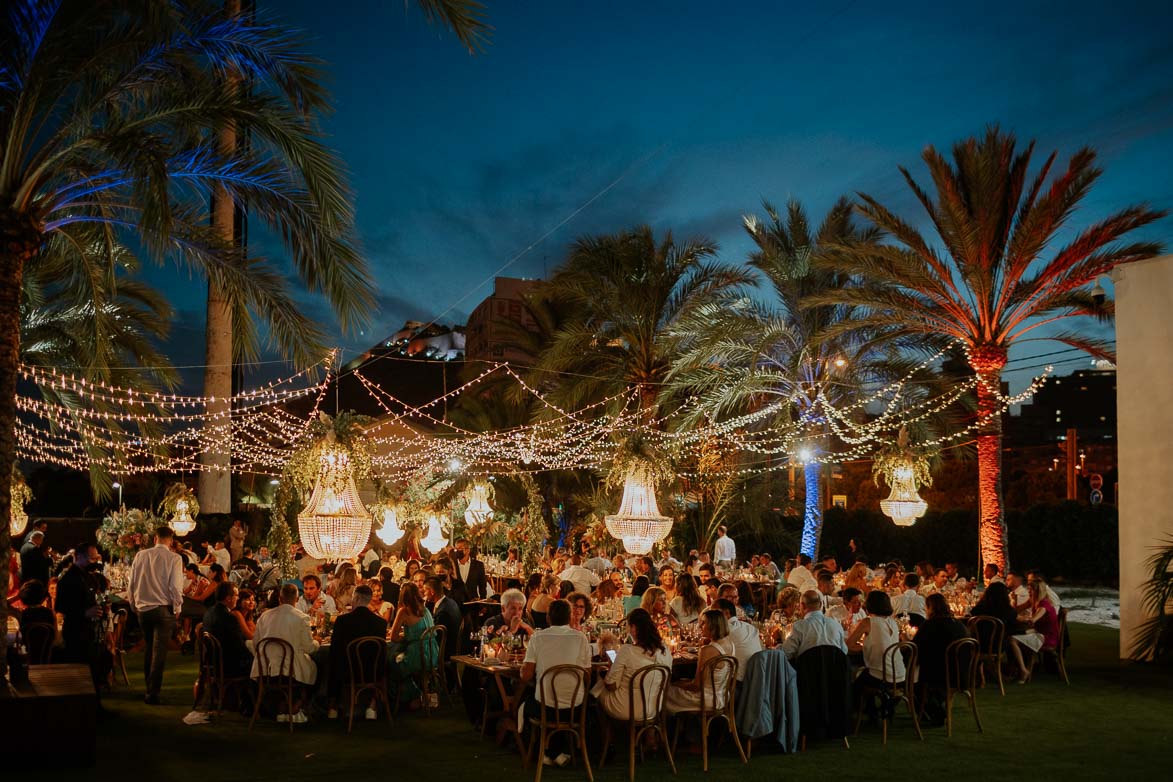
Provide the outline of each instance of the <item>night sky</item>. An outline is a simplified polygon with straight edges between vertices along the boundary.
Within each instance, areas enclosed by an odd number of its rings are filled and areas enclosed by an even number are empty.
[[[314,53],[329,63],[336,109],[324,125],[352,173],[361,239],[379,287],[380,308],[363,334],[337,335],[348,356],[391,334],[408,318],[460,323],[490,290],[493,275],[537,277],[556,266],[574,237],[647,223],[683,238],[699,233],[719,241],[724,261],[739,262],[750,249],[739,218],[766,198],[778,204],[798,197],[816,220],[839,195],[865,191],[917,223],[922,219],[896,169],[901,163],[924,175],[918,154],[928,143],[944,148],[994,122],[1065,156],[1086,143],[1098,149],[1106,172],[1078,218],[1079,226],[1135,201],[1173,207],[1173,2],[792,3],[628,2],[491,2],[492,44],[485,53],[472,57],[445,30],[427,26],[413,2],[258,0],[258,7],[309,33]],[[169,348],[175,364],[202,364],[202,293],[185,301],[176,280],[158,276],[184,314]],[[1035,343],[1016,354],[1015,387],[1038,371],[1028,356],[1064,347]],[[1088,364],[1084,356],[1058,365],[1060,374]],[[1167,239],[1168,219],[1143,235]],[[307,300],[306,306],[333,320],[320,300]],[[280,249],[262,239],[254,245],[278,255]]]

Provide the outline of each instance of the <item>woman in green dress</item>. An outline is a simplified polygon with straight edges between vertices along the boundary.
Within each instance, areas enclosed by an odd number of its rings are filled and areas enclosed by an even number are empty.
[[[400,701],[408,703],[410,711],[420,708],[422,694],[412,675],[434,668],[437,662],[438,646],[433,635],[425,643],[422,636],[434,624],[432,615],[427,608],[417,587],[411,582],[402,585],[397,611],[392,625],[390,637],[393,642],[390,652],[390,668],[393,681],[397,682]]]

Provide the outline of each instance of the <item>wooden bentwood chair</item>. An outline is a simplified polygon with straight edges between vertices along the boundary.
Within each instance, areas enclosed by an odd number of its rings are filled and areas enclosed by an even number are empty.
[[[114,615],[111,652],[114,665],[110,674],[110,681],[112,685],[115,681],[115,671],[119,671],[125,685],[130,686],[125,663],[125,633],[129,615],[127,609],[122,608],[116,611]]]
[[[708,739],[712,723],[718,719],[724,719],[743,763],[749,762],[740,740],[736,725],[735,692],[738,663],[735,657],[724,655],[711,659],[697,674],[697,678],[700,682],[700,708],[677,712],[677,720],[672,743],[672,751],[674,752],[683,726],[684,718],[688,716],[698,716],[701,726],[701,734],[703,769],[706,773],[709,769]],[[719,693],[716,684],[718,671],[724,668],[728,669],[723,689]],[[716,696],[718,702],[724,701],[722,705],[707,702],[710,693]]]
[[[538,684],[538,700],[541,705],[539,718],[530,718],[531,734],[529,745],[523,759],[527,761],[537,747],[535,782],[541,782],[544,764],[543,759],[548,748],[550,738],[559,733],[567,733],[575,739],[571,744],[571,756],[575,755],[575,742],[581,751],[583,761],[589,780],[594,781],[586,744],[587,686],[589,671],[576,665],[565,664],[551,667],[543,673]],[[558,681],[573,682],[573,689],[565,700],[558,696]]]
[[[968,625],[971,632],[979,643],[979,671],[981,686],[986,686],[986,669],[991,667],[996,676],[1001,696],[1005,697],[1005,689],[1002,668],[1005,661],[1005,625],[999,618],[985,616],[975,616],[970,619]]]
[[[882,708],[881,718],[882,728],[882,744],[887,744],[889,722],[894,719],[896,706],[902,701],[906,704],[918,738],[923,741],[923,737],[915,704],[913,685],[917,663],[918,650],[915,644],[907,641],[891,644],[884,652],[882,664],[882,686],[865,688],[860,694],[857,705],[858,712],[855,728],[856,736],[863,718],[866,699],[879,694],[888,701]],[[904,680],[897,683],[895,663],[898,655],[903,657],[905,672]]]
[[[387,688],[387,646],[386,639],[378,636],[367,636],[354,639],[347,644],[346,655],[348,670],[349,716],[347,732],[351,733],[360,695],[370,692],[373,698],[372,707],[377,710],[380,705],[386,709],[389,722],[393,723],[392,707],[389,700]]]
[[[196,710],[207,694],[209,701],[208,705],[218,712],[223,709],[224,700],[229,689],[236,687],[247,687],[248,677],[226,677],[224,672],[222,646],[216,637],[205,631],[201,631],[197,641],[198,667],[199,672],[194,695],[193,710]]]
[[[294,670],[295,650],[289,642],[279,638],[270,637],[261,640],[256,646],[256,655],[259,674],[257,678],[258,690],[253,713],[248,727],[251,731],[259,713],[267,691],[271,690],[284,697],[286,704],[286,713],[290,716],[289,729],[293,733],[293,706],[295,699],[295,688],[299,686],[294,678]]]
[[[28,661],[30,665],[50,664],[52,655],[52,650],[57,634],[57,629],[54,625],[47,623],[32,623],[25,628],[22,634],[22,639],[28,653]]]
[[[628,696],[628,713],[631,718],[625,721],[616,719],[602,711],[602,723],[604,731],[602,750],[598,767],[603,768],[613,735],[613,724],[625,722],[628,728],[629,756],[629,781],[634,782],[637,746],[643,761],[643,749],[640,745],[644,735],[649,731],[658,735],[674,775],[676,768],[668,738],[666,716],[664,709],[665,694],[671,677],[671,669],[665,666],[654,665],[641,668],[631,678]]]
[[[976,702],[976,694],[980,656],[980,644],[975,638],[962,638],[950,643],[945,650],[945,685],[946,735],[951,738],[953,725],[952,710],[955,696],[961,694],[965,696],[970,706],[979,733],[983,732]],[[925,701],[931,688],[925,688],[920,711],[923,717]]]
[[[1066,667],[1066,647],[1068,642],[1067,609],[1062,607],[1058,612],[1058,629],[1059,643],[1055,649],[1045,649],[1033,657],[1031,666],[1032,678],[1034,669],[1040,661],[1049,658],[1054,658],[1060,676],[1067,686],[1071,685],[1069,679]]]

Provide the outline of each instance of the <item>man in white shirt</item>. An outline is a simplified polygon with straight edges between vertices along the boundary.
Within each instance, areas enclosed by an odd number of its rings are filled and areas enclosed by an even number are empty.
[[[842,600],[838,597],[834,595],[834,580],[831,572],[824,570],[819,570],[816,577],[817,585],[817,591],[822,595],[823,603],[822,610],[825,612],[834,607],[842,604]]]
[[[601,551],[595,550],[592,555],[586,558],[583,562],[583,566],[594,573],[601,578],[612,566],[612,562],[604,556]],[[591,551],[588,549],[584,551],[584,557]]]
[[[320,615],[334,615],[338,613],[335,601],[332,596],[322,591],[320,577],[314,574],[307,574],[303,579],[304,595],[296,601],[296,609],[309,617]]]
[[[733,642],[734,648],[733,655],[738,661],[737,681],[742,681],[748,668],[748,661],[753,655],[762,650],[760,635],[758,631],[753,625],[738,618],[736,605],[726,598],[720,598],[713,603],[713,608],[722,612],[727,619],[729,630],[729,635]]]
[[[787,583],[803,593],[810,591],[818,591],[817,581],[809,569],[811,562],[811,557],[805,554],[799,554],[797,558],[798,563],[786,576]]]
[[[893,609],[894,615],[908,615],[912,623],[917,626],[924,621],[927,614],[925,597],[920,594],[920,576],[915,573],[906,573],[904,580],[905,591],[893,601]]]
[[[586,595],[590,595],[593,588],[600,583],[600,576],[582,565],[581,555],[576,554],[570,559],[571,564],[557,576],[562,580],[573,582],[576,591]]]
[[[1057,611],[1061,609],[1061,604],[1059,596],[1049,584],[1046,584],[1047,599]],[[1027,576],[1027,581],[1028,585],[1037,581],[1042,581],[1046,583],[1044,578],[1038,569],[1028,571]],[[1029,603],[1029,590],[1025,602]]]
[[[535,632],[529,642],[521,673],[522,686],[531,681],[536,681],[534,696],[522,705],[525,720],[541,718],[540,708],[561,709],[564,717],[568,708],[581,704],[589,686],[591,658],[590,644],[586,635],[569,627],[571,608],[569,602],[559,599],[550,603],[546,614],[551,627]],[[575,665],[586,670],[587,675],[575,698],[575,681],[567,676],[559,677],[552,690],[543,691],[542,675],[549,669],[559,665]],[[564,766],[571,758],[564,752],[566,736],[558,733],[551,741],[550,753],[558,752],[552,760],[548,755],[542,758],[543,764]]]
[[[788,659],[793,660],[809,649],[819,646],[832,646],[838,648],[846,655],[847,651],[844,630],[841,623],[822,613],[822,596],[819,592],[811,590],[804,593],[802,597],[803,617],[794,624],[782,647]]]
[[[984,568],[983,573],[984,579],[987,586],[993,583],[1005,583],[1004,579],[1001,576],[999,566],[995,563],[987,563]]]
[[[1030,597],[1029,592],[1020,573],[1013,571],[1008,571],[1006,575],[1006,584],[1010,594],[1012,605],[1021,612],[1029,607]]]
[[[947,575],[948,582],[954,590],[963,590],[966,588],[968,581],[958,573],[958,565],[954,561],[946,564],[945,570]]]
[[[293,679],[304,685],[313,685],[317,678],[317,667],[312,657],[319,647],[310,632],[308,617],[293,606],[298,599],[298,590],[294,584],[286,584],[281,587],[279,605],[262,613],[257,622],[254,637],[254,648],[259,650],[261,642],[268,638],[277,638],[290,643],[294,651],[292,666]],[[300,700],[296,700],[291,713],[277,715],[278,722],[292,721],[298,723],[308,722],[308,718],[300,708]],[[268,675],[280,675],[281,658],[279,653],[267,656],[267,663],[271,667],[264,672]],[[261,676],[261,653],[255,654],[251,674],[252,679]],[[295,693],[295,698],[301,697]]]
[[[221,565],[225,572],[228,572],[231,566],[231,552],[227,549],[222,541],[217,541],[213,550],[210,553],[217,564]]]
[[[725,525],[718,526],[718,537],[715,542],[714,547],[714,558],[718,567],[732,567],[736,559],[736,547],[733,539],[727,536],[727,529]]]
[[[842,593],[842,601],[840,605],[834,606],[826,613],[829,617],[843,625],[845,630],[849,630],[868,616],[863,607],[863,594],[858,588],[845,588]]]
[[[368,577],[372,577],[377,574],[378,570],[377,564],[380,560],[379,552],[371,545],[364,554],[361,563],[361,568],[363,576]]]
[[[146,681],[145,703],[152,705],[158,705],[169,643],[183,603],[183,588],[184,582],[182,558],[171,550],[173,532],[169,527],[161,526],[155,532],[155,547],[140,552],[134,557],[129,578],[128,595],[131,606],[136,613],[144,635],[145,649],[144,670]]]
[[[660,553],[660,558],[655,563],[656,569],[661,570],[666,567],[670,567],[674,570],[679,569],[683,563],[673,557],[669,549],[665,548],[661,548]]]
[[[772,561],[771,555],[764,552],[761,556],[761,567],[765,570],[766,578],[777,581],[782,579],[782,573],[776,563]]]

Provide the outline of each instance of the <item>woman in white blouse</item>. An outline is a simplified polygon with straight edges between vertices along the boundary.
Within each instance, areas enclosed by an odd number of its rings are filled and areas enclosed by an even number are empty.
[[[896,620],[892,618],[893,610],[891,600],[886,592],[876,590],[868,593],[865,604],[868,617],[857,624],[848,640],[848,648],[852,651],[862,651],[865,669],[856,680],[857,687],[881,687],[884,682],[883,664],[886,650],[900,640],[900,631]],[[893,667],[886,675],[888,684],[903,682],[906,674],[903,659],[899,653],[892,656]]]
[[[632,718],[629,710],[632,679],[642,669],[652,665],[661,665],[671,669],[673,662],[671,653],[663,642],[649,613],[643,609],[635,609],[628,615],[627,624],[631,642],[620,647],[604,681],[605,688],[598,699],[605,712],[617,720],[628,720]],[[657,682],[655,678],[649,677],[646,681],[643,703],[655,707],[655,693],[652,689]],[[638,694],[635,698],[635,709],[641,708],[641,700]],[[637,719],[644,719],[654,715],[636,714]]]
[[[677,594],[670,602],[670,608],[681,625],[687,625],[696,622],[700,615],[707,607],[706,599],[701,593],[694,577],[686,573],[676,579]]]

